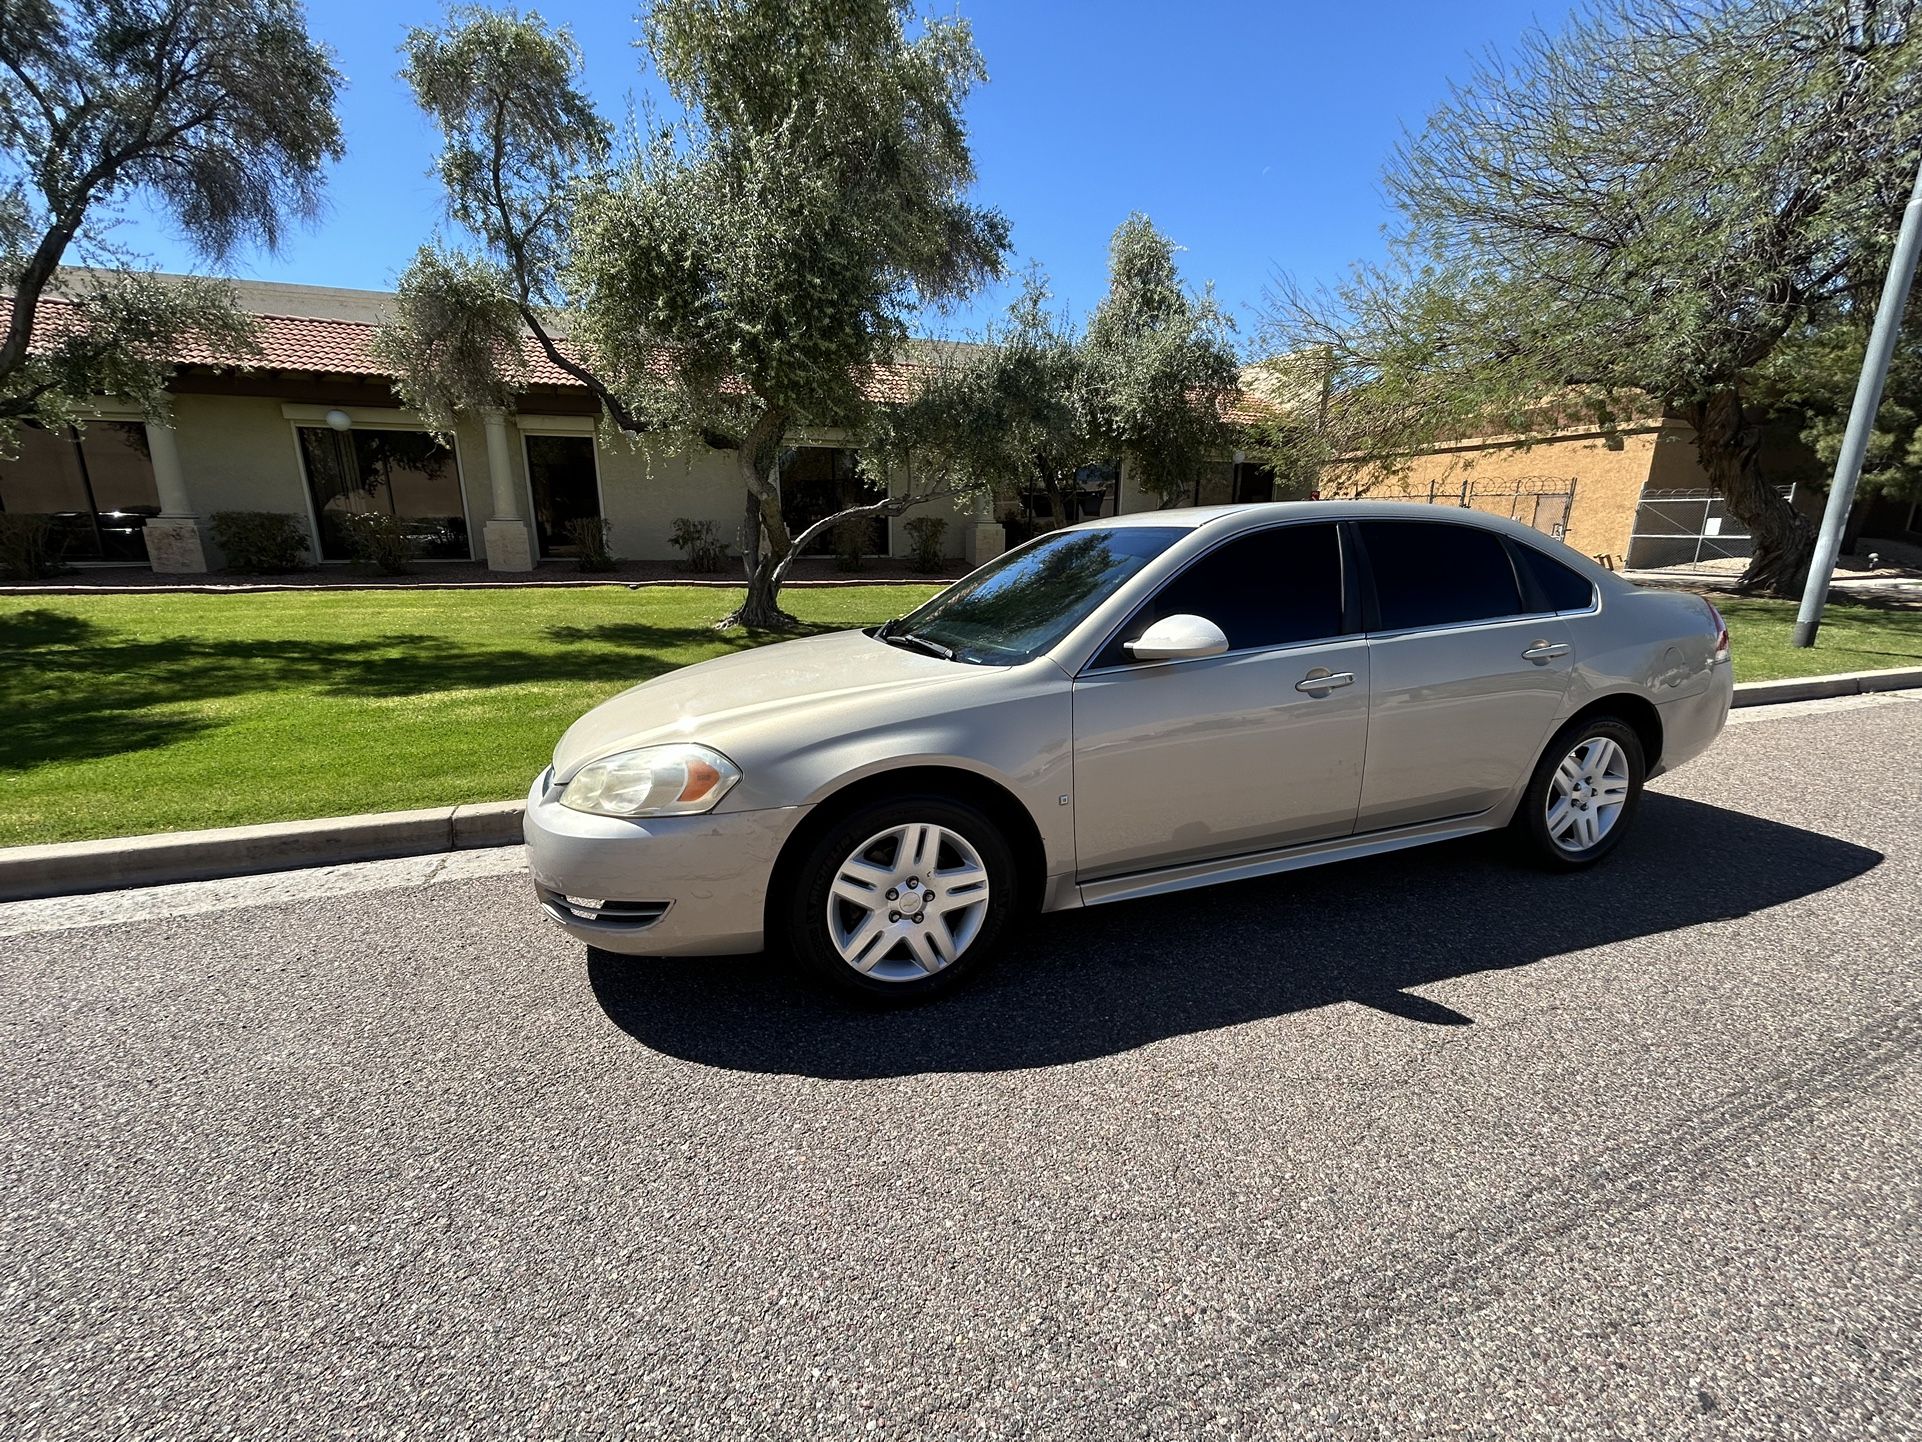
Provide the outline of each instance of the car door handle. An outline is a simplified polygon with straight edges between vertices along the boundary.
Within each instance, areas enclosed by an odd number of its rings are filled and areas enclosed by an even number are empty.
[[[1334,689],[1345,687],[1354,684],[1355,678],[1354,673],[1332,673],[1318,668],[1295,684],[1296,691],[1310,694],[1325,693]]]
[[[1543,641],[1536,643],[1522,652],[1522,657],[1533,662],[1541,663],[1570,654],[1571,646],[1566,643],[1552,643]]]

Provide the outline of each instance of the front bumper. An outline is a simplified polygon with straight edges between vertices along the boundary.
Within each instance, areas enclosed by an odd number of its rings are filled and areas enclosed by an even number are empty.
[[[603,950],[642,955],[719,955],[758,951],[764,945],[763,920],[769,876],[783,844],[809,808],[797,807],[679,817],[628,819],[594,816],[561,806],[550,768],[535,780],[528,796],[524,824],[530,869],[543,911],[572,937]]]

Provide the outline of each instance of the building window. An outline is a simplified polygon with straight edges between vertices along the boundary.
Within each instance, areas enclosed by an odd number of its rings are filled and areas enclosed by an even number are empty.
[[[572,529],[576,522],[598,520],[601,514],[595,438],[589,435],[557,434],[529,434],[525,436],[526,455],[540,557],[577,556],[581,549]]]
[[[792,536],[826,516],[853,506],[871,503],[883,498],[881,492],[867,485],[858,473],[858,454],[854,449],[807,446],[783,451],[779,465],[782,518]],[[878,515],[863,519],[861,554],[884,555],[889,551],[887,518]],[[815,541],[810,548],[816,555],[836,550],[835,538],[830,531]]]
[[[372,512],[404,519],[418,555],[431,559],[469,559],[473,558],[455,454],[429,432],[393,429],[359,429],[343,432],[326,427],[297,427],[301,453],[320,533],[320,559],[334,561],[353,558],[343,518]]]
[[[81,430],[50,431],[30,423],[22,426],[16,436],[16,455],[0,460],[0,512],[50,516],[57,553],[67,561],[146,562],[144,531],[146,520],[161,513],[144,426],[137,422],[95,420]]]
[[[1077,468],[1072,485],[1063,493],[1067,506],[1066,524],[1073,524],[1080,520],[1119,514],[1120,464],[1114,461],[1085,464]],[[1019,492],[1023,514],[1045,527],[1053,523],[1054,515],[1053,502],[1046,488],[1036,483]]]

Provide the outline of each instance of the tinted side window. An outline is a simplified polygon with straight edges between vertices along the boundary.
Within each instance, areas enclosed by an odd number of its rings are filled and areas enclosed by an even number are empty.
[[[1360,526],[1374,580],[1382,630],[1415,629],[1488,619],[1520,613],[1523,609],[1513,567],[1498,535],[1475,527],[1433,522],[1369,521]]]
[[[1557,611],[1584,610],[1594,604],[1593,584],[1577,572],[1528,545],[1517,542],[1511,547],[1549,609]]]
[[[1136,638],[1154,621],[1173,614],[1195,614],[1212,621],[1224,631],[1233,650],[1257,649],[1340,636],[1343,630],[1343,596],[1339,538],[1332,523],[1276,527],[1235,538],[1202,557],[1176,576],[1137,613],[1114,643],[1097,660],[1096,665],[1126,665],[1130,658],[1119,642]]]

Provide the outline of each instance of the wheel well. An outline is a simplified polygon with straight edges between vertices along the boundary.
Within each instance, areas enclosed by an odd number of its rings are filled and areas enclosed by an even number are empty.
[[[1641,741],[1646,767],[1652,773],[1660,760],[1663,737],[1662,723],[1657,708],[1644,697],[1631,693],[1618,693],[1599,698],[1585,706],[1571,718],[1571,723],[1602,715],[1616,716],[1633,728]]]
[[[823,798],[787,839],[772,869],[766,904],[767,933],[771,939],[776,933],[774,907],[786,895],[790,876],[820,834],[858,805],[907,793],[931,793],[971,804],[988,816],[1002,832],[1014,854],[1020,889],[1020,905],[1030,909],[1039,905],[1046,878],[1046,854],[1039,830],[1027,809],[1010,791],[991,779],[958,768],[935,765],[903,767],[864,777]]]

